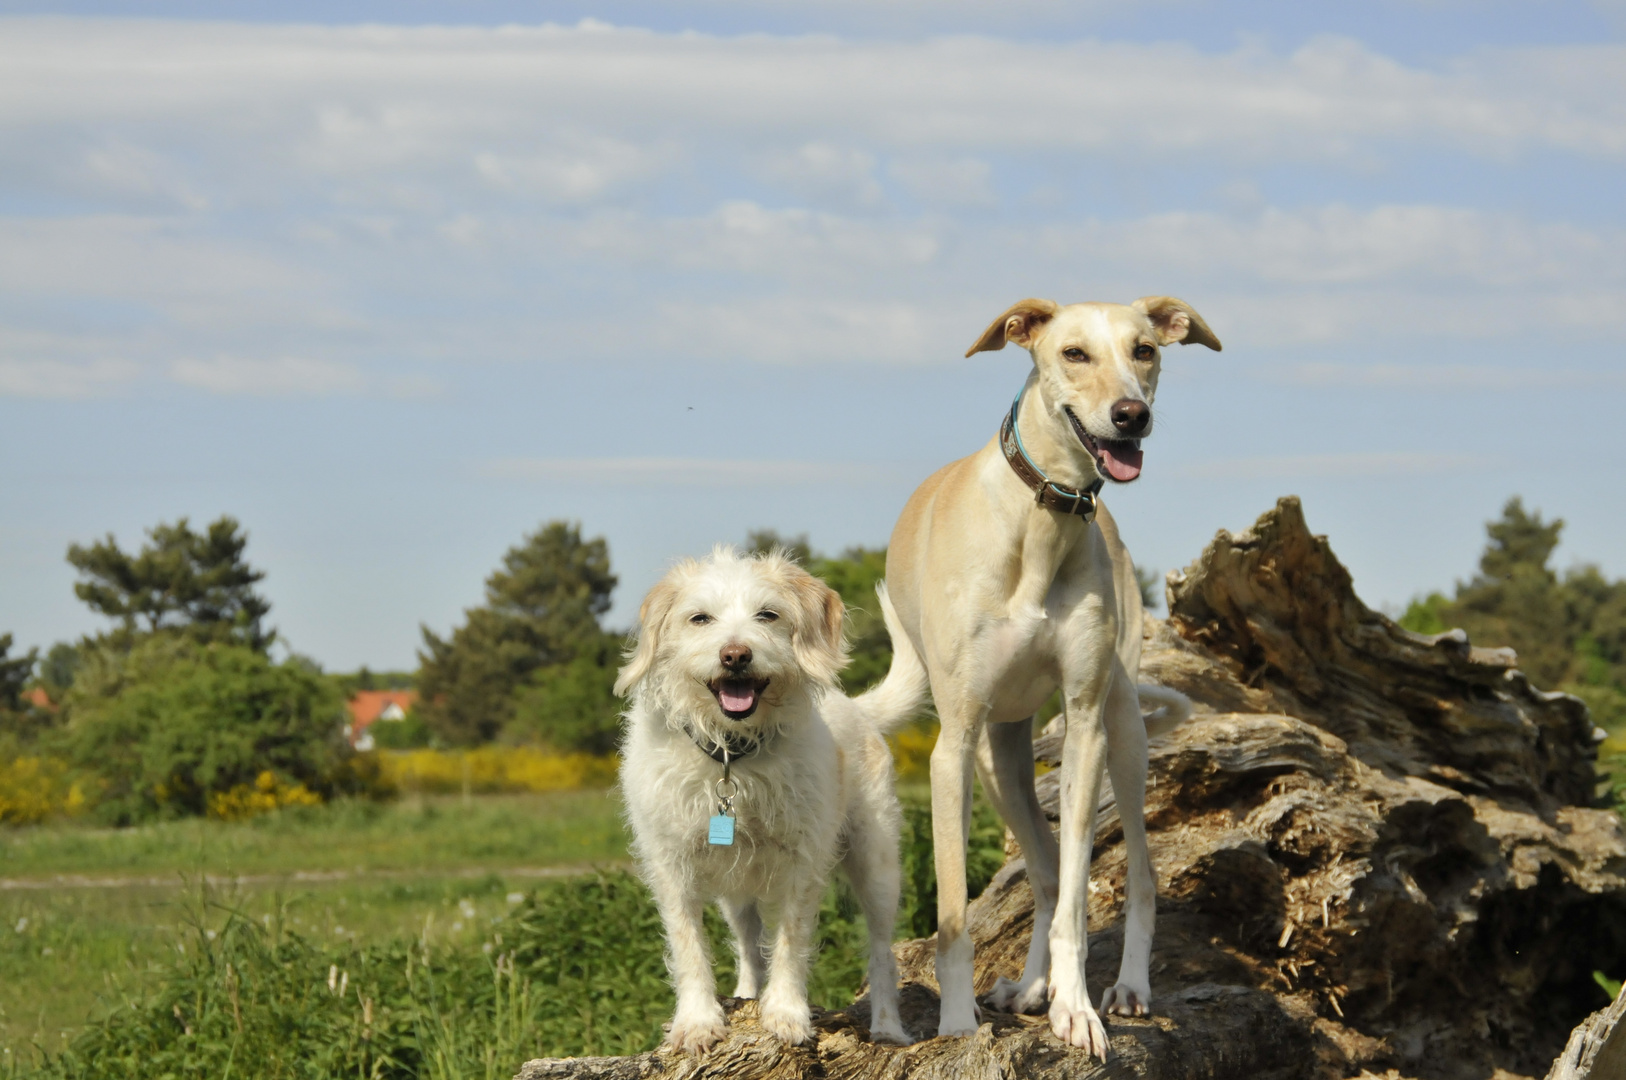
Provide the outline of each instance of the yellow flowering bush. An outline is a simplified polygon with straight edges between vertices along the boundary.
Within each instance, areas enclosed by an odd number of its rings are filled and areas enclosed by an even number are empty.
[[[69,779],[67,763],[55,759],[39,757],[16,757],[0,760],[0,825],[26,825],[36,823],[56,814],[73,814],[84,808],[87,800],[82,785]]]
[[[930,776],[930,759],[940,727],[935,720],[927,726],[911,726],[889,737],[898,779],[905,782],[927,782]],[[1052,767],[1045,763],[1035,763],[1035,776],[1042,775],[1050,771]]]
[[[934,721],[928,726],[910,726],[892,735],[889,740],[891,745],[897,775],[900,781],[926,781],[930,774],[930,757],[937,738],[938,725]]]
[[[580,753],[561,754],[534,747],[485,746],[467,750],[425,750],[381,751],[384,773],[404,793],[454,793],[466,790],[472,793],[538,792],[607,786],[616,780],[617,758]]]
[[[260,772],[253,785],[239,784],[224,792],[213,792],[208,795],[208,814],[212,817],[229,821],[242,820],[286,807],[320,805],[321,797],[300,783],[284,784],[270,769]]]

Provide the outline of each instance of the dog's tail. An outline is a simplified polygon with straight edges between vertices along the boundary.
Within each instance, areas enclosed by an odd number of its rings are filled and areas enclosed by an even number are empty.
[[[903,628],[889,597],[885,583],[877,584],[877,593],[893,650],[893,659],[888,673],[881,683],[856,698],[855,702],[881,734],[888,734],[901,728],[918,713],[929,692],[927,671],[910,638]]]
[[[1155,737],[1171,731],[1190,718],[1193,711],[1193,703],[1186,695],[1170,688],[1141,681],[1138,685],[1138,694],[1143,706],[1155,706],[1143,714],[1148,736]]]

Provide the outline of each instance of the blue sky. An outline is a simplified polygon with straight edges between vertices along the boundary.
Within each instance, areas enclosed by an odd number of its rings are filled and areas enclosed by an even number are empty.
[[[1622,577],[1626,406],[1626,6],[1616,3],[1119,3],[719,2],[704,4],[353,3],[0,3],[0,626],[26,648],[98,629],[74,596],[65,547],[112,532],[130,547],[157,521],[238,516],[287,642],[331,668],[412,666],[420,622],[447,631],[508,546],[545,520],[568,517],[609,540],[621,583],[611,621],[623,626],[666,561],[763,526],[808,533],[817,549],[881,544],[915,482],[986,441],[1027,366],[1020,352],[960,356],[991,318],[1023,295],[1067,301],[1178,294],[1204,314],[1227,348],[1170,352],[1142,480],[1108,495],[1139,562],[1163,570],[1190,562],[1217,528],[1243,528],[1281,494],[1298,493],[1371,604],[1391,607],[1471,573],[1487,520],[1511,494],[1569,522],[1558,562],[1591,561]]]

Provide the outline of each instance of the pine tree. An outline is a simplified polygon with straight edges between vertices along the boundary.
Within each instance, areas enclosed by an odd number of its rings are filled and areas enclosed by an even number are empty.
[[[23,711],[22,694],[32,674],[38,657],[37,649],[32,649],[27,653],[13,658],[9,655],[14,639],[11,633],[0,634],[0,713]]]
[[[75,584],[75,594],[97,613],[119,621],[113,643],[127,648],[139,635],[177,629],[199,640],[225,640],[245,645],[264,654],[277,635],[261,625],[271,605],[252,588],[266,576],[244,561],[247,536],[232,517],[222,516],[201,533],[192,531],[186,518],[148,530],[148,541],[136,555],[123,551],[112,534],[90,546],[70,545],[66,558],[83,579]]]
[[[420,710],[431,729],[446,743],[464,745],[493,740],[514,717],[516,692],[537,669],[571,662],[581,649],[598,646],[603,636],[597,620],[608,608],[615,583],[605,539],[582,540],[579,525],[557,521],[547,524],[507,552],[500,567],[485,582],[486,604],[466,611],[466,622],[445,639],[423,626],[424,649],[419,652]]]

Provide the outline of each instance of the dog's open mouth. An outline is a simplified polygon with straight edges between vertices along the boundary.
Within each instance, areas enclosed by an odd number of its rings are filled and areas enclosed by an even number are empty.
[[[1099,469],[1116,482],[1131,482],[1141,474],[1143,455],[1139,439],[1114,440],[1108,439],[1097,439],[1088,433],[1070,407],[1063,407],[1080,442],[1091,455]]]
[[[744,720],[752,715],[760,702],[762,694],[770,680],[730,679],[713,680],[708,685],[724,714],[732,720]]]

